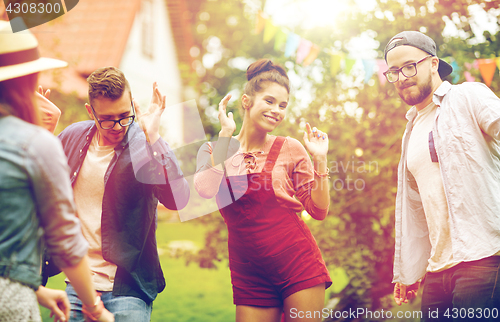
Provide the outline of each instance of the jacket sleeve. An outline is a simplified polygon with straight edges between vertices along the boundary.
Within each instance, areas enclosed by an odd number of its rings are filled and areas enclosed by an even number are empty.
[[[33,154],[32,175],[34,197],[37,203],[40,219],[44,232],[44,237],[48,253],[58,267],[72,266],[78,263],[87,252],[88,244],[81,232],[80,222],[76,216],[76,211],[74,203],[72,190],[69,178],[67,161],[59,141],[47,131],[33,138],[29,151]]]
[[[169,209],[174,210],[179,210],[185,207],[189,200],[190,192],[187,180],[185,178],[174,153],[163,139],[159,138],[153,145],[149,145],[144,139],[131,145],[130,149],[133,168],[137,180],[143,183],[154,185],[153,193],[163,205]]]

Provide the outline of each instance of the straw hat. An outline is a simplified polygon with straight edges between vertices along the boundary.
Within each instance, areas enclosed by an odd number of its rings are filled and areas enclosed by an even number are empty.
[[[16,33],[12,32],[11,24],[7,21],[0,21],[0,81],[3,81],[55,68],[67,67],[67,63],[60,60],[39,57],[37,40],[28,30]],[[25,24],[21,18],[15,18],[10,22],[16,24]]]

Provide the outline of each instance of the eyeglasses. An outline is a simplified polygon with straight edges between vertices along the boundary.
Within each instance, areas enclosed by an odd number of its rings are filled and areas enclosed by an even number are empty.
[[[426,57],[415,63],[410,63],[405,65],[398,69],[390,70],[387,71],[383,73],[388,81],[390,83],[394,83],[398,81],[400,72],[406,77],[409,78],[413,77],[417,74],[417,70],[416,66],[425,60],[430,57],[433,57],[433,55],[430,55]]]
[[[117,120],[99,120],[97,116],[96,115],[95,111],[92,106],[93,105],[90,105],[94,116],[102,129],[106,130],[111,129],[115,127],[116,123],[119,123],[121,127],[125,127],[129,125],[134,121],[135,117],[135,115],[128,116]],[[134,105],[132,101],[131,103],[132,111],[134,111]]]

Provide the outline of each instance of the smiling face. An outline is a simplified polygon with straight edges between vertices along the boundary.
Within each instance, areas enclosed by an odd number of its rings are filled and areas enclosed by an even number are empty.
[[[248,119],[252,125],[261,130],[267,132],[273,131],[282,121],[285,117],[285,113],[288,102],[289,95],[286,88],[274,82],[266,82],[262,84],[263,89],[259,92],[255,93],[255,97],[251,98],[245,94],[242,99],[243,106],[245,110],[245,119]]]
[[[399,96],[409,105],[415,105],[420,109],[426,106],[431,101],[433,90],[435,86],[433,80],[437,71],[439,60],[435,57],[431,57],[418,64],[417,69],[417,74],[409,78],[405,76],[400,72],[398,81],[394,83]],[[397,69],[407,64],[417,62],[429,55],[429,54],[415,47],[409,46],[398,46],[391,50],[387,54],[387,63],[390,69]]]
[[[119,123],[116,123],[114,127],[110,129],[102,129],[97,120],[96,117],[101,121],[108,120],[118,120],[128,116],[133,115],[131,104],[130,92],[126,90],[121,97],[115,100],[103,97],[99,97],[92,100],[92,107],[95,113],[95,118],[90,105],[86,105],[89,116],[95,121],[99,135],[99,145],[102,146],[116,145],[122,141],[127,131],[129,126],[122,127]]]

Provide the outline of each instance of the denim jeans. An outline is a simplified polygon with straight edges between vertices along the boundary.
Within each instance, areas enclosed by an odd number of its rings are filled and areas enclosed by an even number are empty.
[[[424,282],[421,308],[423,315],[423,321],[497,321],[500,317],[500,278],[499,274],[500,264],[500,256],[492,256],[480,260],[469,262],[464,262],[444,271],[435,273],[427,273]]]
[[[111,291],[107,292],[101,292],[101,298],[107,310],[114,314],[115,318],[115,322],[149,322],[151,317],[152,307],[152,303],[147,303],[139,298],[128,296],[113,296]],[[82,312],[82,303],[78,297],[72,285],[68,283],[66,289],[67,294],[70,302],[71,310],[69,322],[84,322],[84,316]]]

